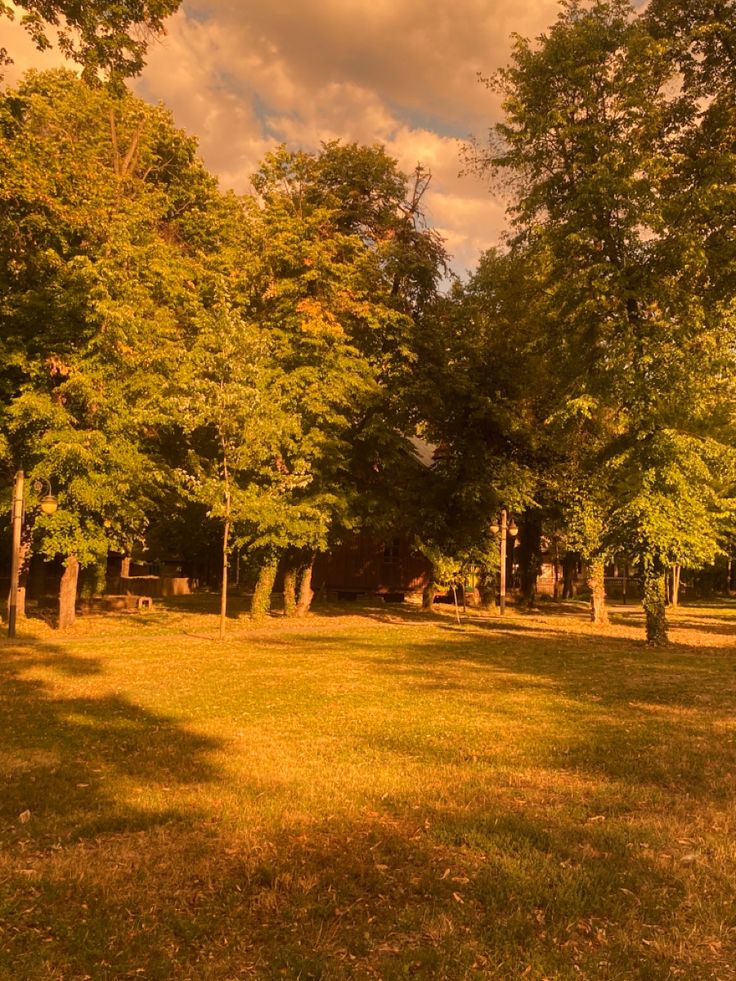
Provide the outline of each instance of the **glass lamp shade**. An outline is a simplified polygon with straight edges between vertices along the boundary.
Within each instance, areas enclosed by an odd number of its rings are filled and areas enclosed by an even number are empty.
[[[41,499],[40,505],[41,509],[44,514],[50,515],[56,512],[58,505],[56,498],[52,495],[48,494]]]
[[[491,524],[490,529],[493,534],[498,534],[500,530],[500,526],[497,522],[493,522],[495,523]]]
[[[514,521],[512,520],[508,528],[508,531],[511,536],[514,537],[518,534],[518,527]]]

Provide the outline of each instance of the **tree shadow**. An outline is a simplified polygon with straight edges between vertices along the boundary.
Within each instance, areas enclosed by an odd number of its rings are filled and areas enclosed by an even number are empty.
[[[663,857],[654,829],[611,827],[571,813],[531,812],[499,795],[474,804],[461,792],[455,805],[432,798],[418,806],[415,798],[369,801],[359,814],[337,815],[312,823],[286,822],[256,843],[228,831],[165,828],[134,843],[117,840],[106,852],[90,846],[81,853],[86,867],[76,868],[65,854],[42,873],[26,875],[21,921],[29,933],[13,938],[15,977],[182,978],[344,979],[417,977],[442,979],[519,977],[533,963],[532,977],[599,977],[727,979],[728,949],[708,950],[706,925],[681,913],[691,887],[679,854]],[[712,918],[727,915],[725,900],[714,904]],[[40,914],[47,900],[56,900],[50,920]],[[690,940],[686,950],[678,940],[687,925]],[[57,902],[66,893],[73,902]]]
[[[181,816],[164,806],[154,810],[138,807],[130,797],[129,788],[137,785],[146,789],[217,781],[220,775],[208,756],[219,747],[218,741],[188,732],[180,722],[137,705],[121,694],[110,693],[100,696],[63,697],[55,694],[50,683],[38,677],[38,672],[78,678],[99,677],[103,669],[99,658],[76,656],[47,642],[23,646],[3,646],[0,664],[0,709],[4,721],[0,731],[0,747],[6,778],[0,806],[0,820],[5,827],[7,840],[18,843],[31,836],[36,846],[92,836],[112,827],[124,827],[129,831],[162,823]]]

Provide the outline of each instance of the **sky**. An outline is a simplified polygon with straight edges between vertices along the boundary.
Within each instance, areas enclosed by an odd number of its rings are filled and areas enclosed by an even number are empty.
[[[434,175],[425,201],[430,222],[444,237],[459,275],[473,268],[481,252],[498,241],[505,225],[504,202],[479,175],[463,174],[462,147],[472,136],[482,141],[500,112],[498,98],[478,81],[478,73],[487,76],[508,61],[513,32],[534,38],[555,20],[558,0],[272,0],[185,0],[178,12],[166,22],[166,36],[151,45],[143,75],[131,84],[136,93],[151,103],[163,102],[170,108],[177,124],[199,138],[201,157],[223,186],[241,193],[250,190],[249,178],[265,154],[281,142],[293,149],[316,150],[322,141],[339,139],[369,144],[382,143],[406,173],[420,163]],[[12,83],[27,68],[59,64],[59,54],[36,52],[18,25],[0,21],[2,40],[16,60],[6,79]]]

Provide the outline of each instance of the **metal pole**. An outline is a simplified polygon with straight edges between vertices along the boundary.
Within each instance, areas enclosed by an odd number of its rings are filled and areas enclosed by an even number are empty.
[[[504,615],[506,603],[506,562],[507,540],[507,512],[505,508],[500,511],[500,578],[499,601],[500,615]]]
[[[8,605],[8,637],[13,639],[16,635],[16,628],[20,563],[21,534],[23,515],[23,502],[24,472],[21,470],[16,473],[13,492],[12,511],[12,553],[10,591]]]

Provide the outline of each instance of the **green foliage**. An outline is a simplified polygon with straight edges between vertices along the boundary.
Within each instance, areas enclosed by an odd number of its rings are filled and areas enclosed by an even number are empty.
[[[425,182],[419,175],[412,187],[382,148],[330,143],[317,154],[291,153],[283,148],[268,156],[252,181],[262,201],[260,216],[263,281],[254,314],[271,338],[273,357],[284,373],[284,401],[296,423],[283,447],[278,467],[293,483],[286,493],[271,497],[261,512],[261,532],[253,541],[260,547],[325,548],[329,541],[370,518],[371,512],[391,509],[391,487],[386,484],[408,470],[409,446],[402,434],[402,395],[414,357],[415,312],[434,296],[445,255],[435,235],[423,227],[420,204]]]
[[[193,142],[175,131],[167,114],[127,95],[87,87],[68,72],[31,73],[17,90],[5,92],[0,100],[0,119],[6,151],[0,162],[0,318],[1,392],[0,428],[8,445],[8,470],[19,467],[52,479],[61,505],[54,518],[37,522],[40,549],[48,556],[76,554],[84,566],[108,548],[127,550],[144,536],[154,497],[167,478],[160,457],[160,439],[171,413],[164,380],[175,375],[184,339],[195,330],[207,297],[198,286],[212,260],[203,261],[185,237],[188,214],[196,211],[198,222],[212,229],[226,227],[225,210],[213,182],[195,159]]]

